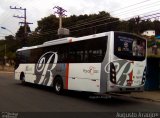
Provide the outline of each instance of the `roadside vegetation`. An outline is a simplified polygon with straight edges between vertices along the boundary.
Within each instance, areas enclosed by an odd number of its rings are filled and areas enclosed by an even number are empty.
[[[63,18],[63,27],[67,28],[71,31],[69,36],[73,37],[77,37],[97,33],[111,31],[123,31],[133,33],[140,35],[142,33],[146,30],[155,30],[156,34],[156,35],[160,34],[160,21],[156,20],[153,21],[149,20],[144,20],[139,17],[126,20],[121,20],[118,18],[113,17],[108,13],[104,11],[103,11],[96,14],[84,15],[80,15],[78,16],[74,15],[67,17]],[[37,20],[38,25],[35,31],[31,31],[29,25],[27,28],[28,33],[27,38],[27,46],[39,45],[46,41],[53,40],[59,38],[57,34],[57,30],[59,25],[59,17],[58,19],[55,15],[52,15],[45,17],[38,21]],[[10,35],[5,37],[5,41],[4,39],[0,40],[0,64],[4,64],[4,57],[6,54],[8,62],[10,63],[15,60],[15,53],[18,48],[21,48],[24,41],[24,27],[20,26],[14,38],[12,35]],[[148,48],[151,48],[153,43],[156,39],[153,37],[146,37],[148,41]],[[160,42],[157,42],[157,46],[160,47]]]

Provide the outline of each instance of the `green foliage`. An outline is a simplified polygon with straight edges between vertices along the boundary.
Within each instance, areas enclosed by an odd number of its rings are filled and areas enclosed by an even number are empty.
[[[9,60],[14,60],[15,58],[15,54],[17,49],[21,47],[20,42],[19,40],[14,40],[16,39],[10,40],[12,39],[9,39],[5,40],[0,40],[0,60],[4,58],[5,54],[6,51],[6,56],[7,56]],[[5,52],[5,48],[6,46],[6,50]]]
[[[20,26],[20,27],[16,34],[16,38],[19,39],[23,38],[25,34],[25,27],[24,26]],[[30,33],[31,31],[29,26],[27,24],[27,33]]]
[[[9,41],[14,40],[14,36],[10,35],[9,36],[5,36],[5,40],[11,40]]]
[[[54,15],[50,15],[50,16],[43,18],[39,21],[38,22],[38,28],[37,26],[36,31],[40,32],[41,33],[51,30],[57,30],[58,26],[59,19]]]
[[[87,14],[76,16],[78,15],[72,15],[68,17],[63,18],[63,24],[62,26],[69,29],[70,30],[70,34],[69,36],[77,37],[87,35],[109,31],[122,31],[140,34],[146,30],[149,30],[154,29],[156,32],[156,34],[160,34],[160,21],[156,20],[155,21],[145,20],[141,20],[140,17],[130,19],[127,21],[122,21],[117,18],[113,17],[108,13],[104,11],[102,11],[97,14],[91,14],[87,15]],[[57,34],[57,30],[59,26],[59,17],[58,19],[55,15],[51,15],[46,17],[45,17],[38,21],[37,20],[38,25],[34,32],[31,33],[27,38],[28,46],[39,45],[46,41],[53,40],[59,38]],[[16,40],[11,36],[7,36],[5,42],[4,40],[0,40],[0,58],[4,57],[4,46],[6,43],[7,49],[7,55],[10,59],[14,59],[15,57],[15,53],[18,48],[21,48],[24,37],[24,26],[20,26],[20,27],[16,34]],[[149,48],[152,44],[152,40],[148,42],[148,43]],[[27,26],[27,32],[30,32],[30,28],[31,27]],[[156,43],[159,45],[160,47],[160,43]]]

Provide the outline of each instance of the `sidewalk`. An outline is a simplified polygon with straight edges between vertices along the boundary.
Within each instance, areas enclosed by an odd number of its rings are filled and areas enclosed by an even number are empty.
[[[160,90],[156,90],[158,91],[150,91],[138,92],[134,92],[130,94],[130,96],[136,98],[140,99],[144,99],[153,101],[160,102]]]
[[[138,99],[142,99],[156,102],[160,102],[160,90],[156,90],[158,91],[149,91],[137,92],[133,92],[130,94],[121,94],[117,93],[119,94],[115,93],[112,95],[121,96],[132,97]]]

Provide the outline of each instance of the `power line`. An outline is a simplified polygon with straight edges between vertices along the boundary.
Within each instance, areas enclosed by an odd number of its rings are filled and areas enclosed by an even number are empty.
[[[30,24],[34,24],[32,23],[27,22],[27,18],[26,11],[27,9],[26,8],[18,7],[15,6],[15,7],[10,6],[10,9],[21,10],[19,11],[24,11],[24,15],[23,16],[15,15],[12,17],[21,18],[19,19],[23,18],[24,20],[24,22],[20,22],[18,23],[24,24],[24,37],[23,44],[21,45],[26,46],[27,34],[28,33],[27,30],[27,25]]]
[[[155,15],[160,14],[160,13],[154,13],[156,14],[146,15],[148,16],[143,16],[143,18]]]
[[[76,25],[76,27],[72,26],[71,27],[67,27],[67,28],[72,29],[83,26],[95,23],[105,21],[109,19],[113,19],[111,17],[107,17],[105,18],[100,20],[96,20],[93,22],[82,23],[82,25],[78,25],[80,24]]]
[[[0,16],[4,18],[5,16],[5,18],[2,22],[3,25],[7,22],[8,25],[10,23],[9,27],[6,27],[13,30],[14,28],[15,30],[15,26],[12,24],[16,24],[12,22],[14,21],[12,19],[11,21],[10,15],[11,17],[10,12],[4,12],[6,13],[1,15],[3,16]],[[19,10],[16,10],[16,13],[23,13]],[[22,21],[24,19],[19,19]],[[7,9],[6,11],[8,11]],[[18,1],[17,0],[17,2],[18,2]],[[18,27],[17,26],[17,28],[18,28]],[[14,32],[15,32],[15,31],[14,30]]]
[[[76,25],[77,27],[82,26],[89,24],[91,24],[93,21],[93,23],[97,22],[101,22],[100,21],[99,19],[95,19],[86,23],[85,22],[80,24]],[[100,18],[102,22],[103,21],[108,19],[112,19],[109,17],[110,18],[105,17],[101,17],[103,18]],[[70,29],[71,28],[77,28],[73,26],[69,27],[66,27]],[[143,15],[142,13],[141,15]],[[148,13],[149,13],[149,12],[148,11]],[[125,13],[125,15],[126,15],[126,14]],[[79,22],[79,21],[78,20],[78,22]],[[90,22],[91,23],[89,23],[89,22]],[[81,24],[82,24],[82,25],[81,26]]]
[[[87,22],[87,23],[82,23],[82,25],[81,24],[78,24],[78,25],[74,25],[70,27],[66,27],[70,29],[74,29],[74,28],[77,28],[81,26],[86,26],[86,25],[89,25],[93,23],[99,22],[99,20],[95,20],[95,22]],[[151,12],[143,13],[143,14],[139,14],[139,17],[140,15],[143,15],[154,12],[159,10],[151,11]],[[101,19],[101,21],[104,21],[108,19],[111,19],[111,18],[103,17],[103,19]],[[128,17],[124,19],[129,19],[130,18],[136,17],[137,15],[135,16]],[[49,30],[48,32],[50,31],[52,32],[52,31],[54,31],[54,30]],[[160,9],[159,9],[160,10]]]
[[[108,23],[103,23],[103,24],[95,25],[95,26],[87,27],[87,28],[82,28],[82,29],[75,30],[70,32],[80,31],[80,30],[83,30],[88,28],[98,27],[98,26],[107,25],[107,24],[111,24],[111,23],[119,22],[119,20],[116,20]],[[157,16],[157,17],[160,17],[160,16]],[[155,18],[155,17],[152,17],[152,18]],[[131,17],[130,18],[131,18]],[[132,17],[133,18],[133,17]],[[151,19],[151,18],[150,18]]]
[[[82,30],[91,28],[96,27],[97,27],[109,24],[117,22],[119,22],[119,20],[115,20],[115,21],[110,22],[96,25],[85,28],[82,28],[77,30],[73,30],[70,32],[76,32]],[[31,38],[39,38],[44,36],[34,36]],[[132,18],[134,17],[129,17]],[[154,18],[156,17],[151,17]],[[49,32],[48,34],[50,34]],[[42,33],[41,35],[43,35]],[[158,15],[158,17],[159,17],[159,16]],[[127,19],[128,19],[128,18],[127,17]]]
[[[151,0],[146,0],[141,2],[140,2],[132,5],[121,8],[115,10],[110,12],[110,13],[118,11],[129,7],[134,6],[138,4],[140,4]],[[95,19],[98,20],[105,18],[107,16],[103,17],[102,17],[98,19]],[[80,20],[80,22],[84,22],[88,20]],[[93,20],[92,20],[89,22],[93,21],[95,20]],[[127,9],[127,11],[128,11],[128,10]]]
[[[95,20],[95,22],[87,23],[83,23],[83,25],[79,25],[68,27],[66,28],[72,28],[70,29],[75,28],[76,28],[80,26],[83,26],[87,25],[98,22],[98,20]],[[106,16],[105,18],[100,21],[103,21],[109,19],[110,19],[112,18],[108,18],[106,19]],[[129,18],[136,17],[134,16],[130,17],[127,18]],[[138,14],[140,15],[144,15],[144,13],[142,14]],[[147,13],[149,13],[148,11]],[[136,16],[137,16],[137,15],[136,14]],[[126,18],[125,17],[125,19],[126,19]]]
[[[146,1],[142,1],[145,2],[150,1],[148,0],[144,0]],[[138,4],[137,2],[136,4]],[[133,6],[133,5],[132,4],[132,6]],[[129,7],[129,6],[128,5],[128,7]],[[102,20],[103,20],[103,19],[102,18]],[[77,26],[77,25],[76,24],[76,26]]]
[[[24,24],[25,28],[25,31],[23,32],[27,33],[27,24],[34,24],[32,23],[27,22],[27,18],[26,11],[28,9],[20,7],[18,9],[15,5],[15,7],[10,6],[10,9],[12,9],[24,11],[24,16],[15,15],[12,17],[21,18],[19,19],[23,18],[24,20],[24,22],[20,22],[18,23]]]
[[[160,17],[160,15],[156,16],[153,16],[149,18],[144,18],[143,20],[153,19],[158,18]]]
[[[160,4],[155,3],[157,4],[156,5],[152,4],[150,5],[152,6],[148,5],[150,6],[139,7],[132,9],[130,9],[130,10],[118,13],[117,14],[117,15],[122,16],[128,14],[132,12],[136,12],[137,14],[137,11],[146,10],[146,8],[149,8],[154,7],[160,5]],[[160,2],[160,1],[159,0],[159,2]],[[136,10],[135,11],[135,9],[136,9]],[[116,14],[115,13],[115,15],[116,15]]]
[[[135,4],[130,5],[125,7],[119,8],[115,10],[110,12],[110,13],[118,11],[123,9],[130,8],[130,7],[138,5],[142,3],[145,3],[151,0],[144,0],[146,1],[139,2]]]
[[[141,2],[140,2],[126,7],[120,8],[116,10],[110,12],[113,12],[124,9],[128,8],[132,6],[134,6],[138,4],[146,3],[147,2],[151,0],[146,0]],[[103,21],[103,18],[102,19]]]
[[[137,6],[138,4],[147,3],[149,3],[147,2],[151,0],[144,0],[146,1],[139,2],[135,4],[130,5],[122,8],[117,9],[113,11],[110,12],[113,12],[120,11],[120,10],[132,7],[133,6]]]

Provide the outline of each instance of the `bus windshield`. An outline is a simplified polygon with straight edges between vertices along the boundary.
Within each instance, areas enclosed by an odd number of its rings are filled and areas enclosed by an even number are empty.
[[[145,59],[146,53],[146,40],[135,35],[124,33],[115,32],[114,39],[114,55],[118,57],[118,58],[130,60],[141,61]]]

